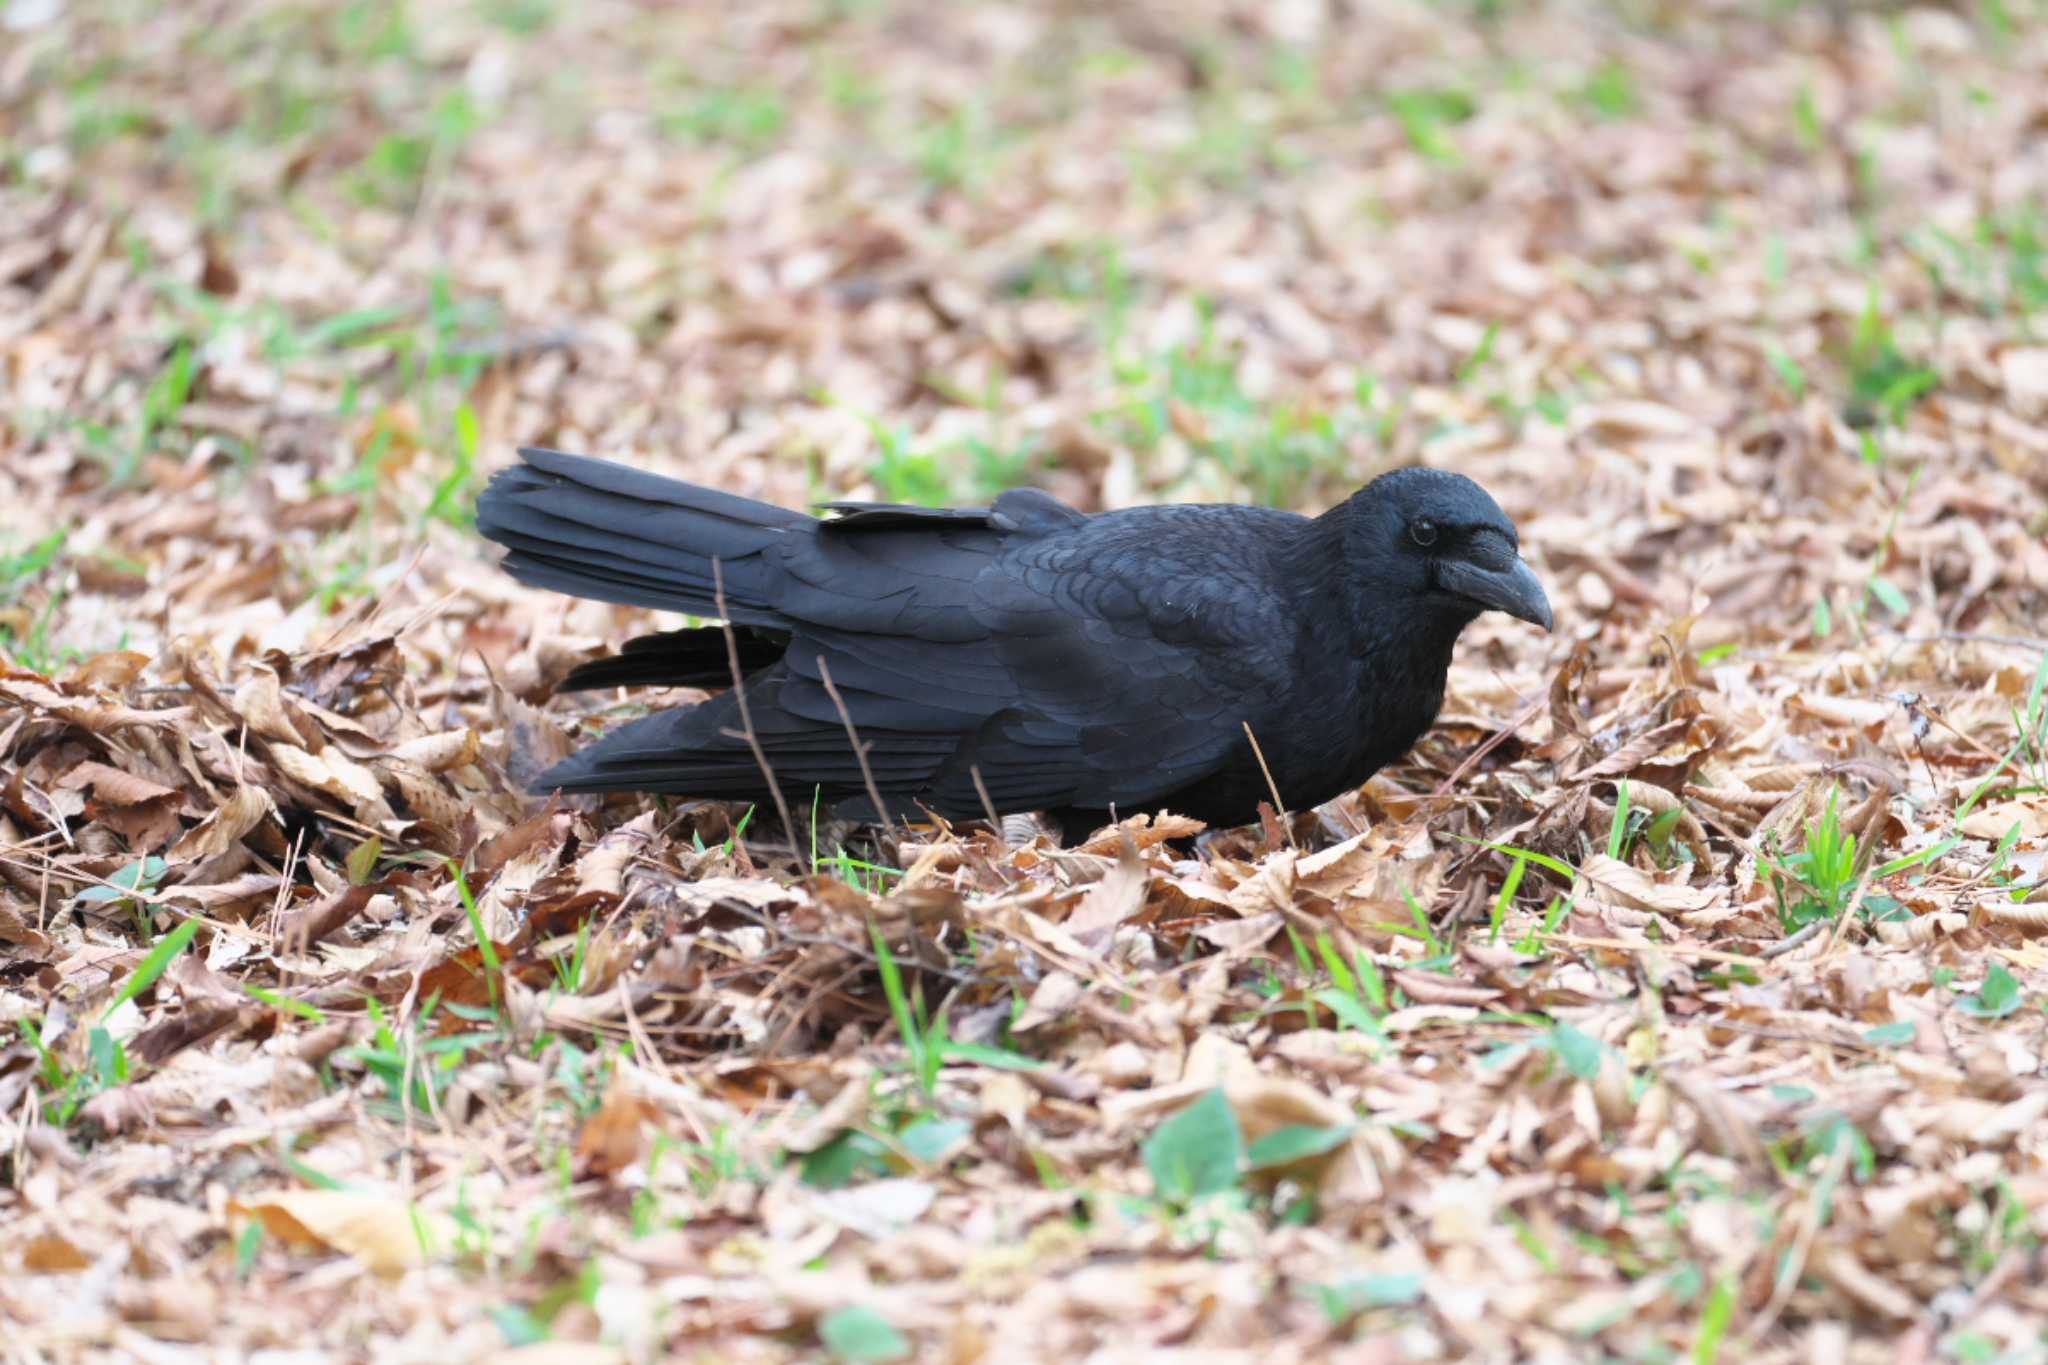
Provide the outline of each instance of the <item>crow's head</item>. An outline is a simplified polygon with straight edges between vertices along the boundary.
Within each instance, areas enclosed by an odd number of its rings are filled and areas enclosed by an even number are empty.
[[[1469,478],[1447,471],[1408,467],[1381,475],[1350,499],[1349,552],[1371,567],[1371,581],[1392,587],[1406,606],[1461,625],[1486,610],[1499,610],[1549,630],[1553,624],[1552,611],[1540,582],[1519,555],[1517,530],[1490,495]]]

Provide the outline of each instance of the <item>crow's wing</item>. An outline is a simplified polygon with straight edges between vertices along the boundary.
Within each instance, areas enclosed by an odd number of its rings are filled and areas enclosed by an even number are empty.
[[[911,543],[867,542],[913,586],[866,609],[847,610],[836,600],[793,594],[785,609],[796,625],[783,665],[780,706],[823,725],[844,722],[822,683],[828,671],[857,730],[880,751],[897,735],[957,734],[960,742],[927,775],[932,803],[947,811],[979,811],[975,774],[999,808],[1134,805],[1181,788],[1219,767],[1246,746],[1242,725],[1281,704],[1289,675],[1286,583],[1270,570],[1273,543],[1301,533],[1303,519],[1248,509],[1202,508],[1112,514],[1051,527],[1022,520],[970,577],[933,576],[931,553]],[[812,586],[844,581],[850,566],[827,537],[825,555],[795,557],[787,566],[792,580]]]

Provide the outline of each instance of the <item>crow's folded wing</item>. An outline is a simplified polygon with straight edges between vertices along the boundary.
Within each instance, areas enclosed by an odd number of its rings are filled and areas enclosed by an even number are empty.
[[[815,552],[792,555],[784,564],[793,587],[783,604],[792,628],[777,704],[823,728],[845,723],[823,684],[828,673],[854,726],[879,755],[916,753],[928,766],[918,779],[941,810],[979,811],[975,774],[999,807],[1134,804],[1183,787],[1223,764],[1245,745],[1243,724],[1280,704],[1288,678],[1284,585],[1265,572],[1268,536],[1298,533],[1301,519],[1175,509],[1177,515],[1046,523],[1016,519],[1014,532],[935,538],[955,543],[951,553],[937,553],[930,535],[900,531],[818,539]],[[928,736],[957,735],[950,753],[933,754]],[[898,585],[892,594],[857,590],[885,579]]]

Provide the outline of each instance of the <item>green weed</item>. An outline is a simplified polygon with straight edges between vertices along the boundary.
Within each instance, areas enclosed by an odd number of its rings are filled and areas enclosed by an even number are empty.
[[[391,1022],[380,1003],[371,998],[364,1003],[373,1029],[370,1040],[343,1050],[345,1055],[382,1083],[386,1094],[374,1107],[391,1116],[440,1114],[440,1099],[470,1056],[505,1039],[497,1029],[436,1036],[427,1027],[438,1002],[430,1001],[413,1020],[411,1028],[402,1031]]]
[[[1477,112],[1477,102],[1468,92],[1451,88],[1418,88],[1388,93],[1386,99],[1387,107],[1401,126],[1411,146],[1427,159],[1446,169],[1461,166],[1464,159],[1450,130],[1467,121]]]
[[[1782,930],[1789,934],[1817,921],[1834,921],[1848,910],[1859,879],[1858,841],[1855,834],[1842,826],[1838,813],[1839,788],[1831,788],[1820,816],[1806,826],[1805,845],[1795,853],[1781,853],[1772,839],[1766,839],[1764,863],[1772,873],[1772,889]]]

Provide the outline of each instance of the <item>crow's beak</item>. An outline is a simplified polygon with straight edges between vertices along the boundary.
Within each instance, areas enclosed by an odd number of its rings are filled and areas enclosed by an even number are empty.
[[[1437,575],[1441,587],[1479,604],[1540,626],[1548,632],[1553,626],[1553,614],[1542,586],[1526,562],[1516,556],[1500,567],[1492,567],[1461,559],[1448,559],[1438,564]]]

